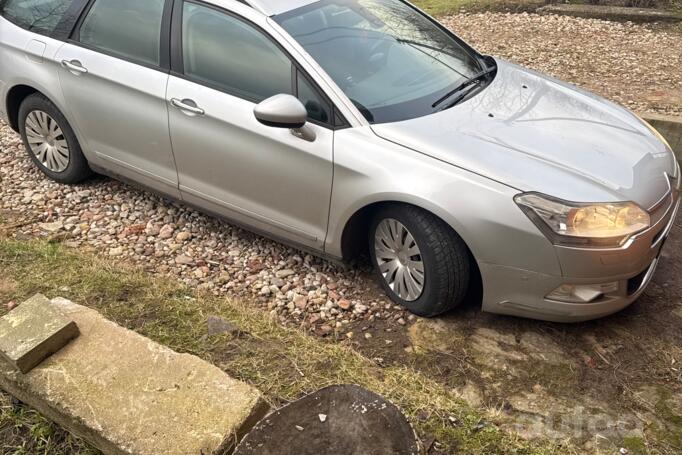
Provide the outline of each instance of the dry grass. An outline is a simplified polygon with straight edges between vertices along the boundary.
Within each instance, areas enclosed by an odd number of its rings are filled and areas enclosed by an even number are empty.
[[[413,0],[412,3],[430,14],[434,16],[439,16],[457,13],[461,10],[466,10],[467,12],[494,11],[532,11],[548,3],[544,0]]]

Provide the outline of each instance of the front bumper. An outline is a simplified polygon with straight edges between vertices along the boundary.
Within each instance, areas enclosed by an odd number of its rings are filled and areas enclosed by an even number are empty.
[[[642,294],[652,279],[658,263],[658,257],[672,228],[680,206],[680,195],[678,190],[672,190],[653,211],[654,223],[651,228],[631,239],[622,247],[611,249],[586,249],[554,246],[563,274],[559,276],[494,264],[479,263],[484,286],[483,311],[558,322],[578,322],[602,317],[619,311],[631,304]],[[568,303],[547,299],[547,295],[563,284],[582,285],[610,283],[618,282],[618,291],[604,294],[590,303]]]

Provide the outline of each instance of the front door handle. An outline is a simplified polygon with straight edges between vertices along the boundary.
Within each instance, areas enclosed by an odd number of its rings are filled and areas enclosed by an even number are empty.
[[[72,60],[70,61],[66,60],[62,60],[61,65],[70,71],[76,73],[84,74],[88,72],[88,70],[82,65],[80,61],[76,60]]]
[[[171,104],[175,107],[181,110],[197,115],[204,115],[205,111],[197,106],[195,102],[191,100],[187,99],[182,100],[175,98],[171,99]]]

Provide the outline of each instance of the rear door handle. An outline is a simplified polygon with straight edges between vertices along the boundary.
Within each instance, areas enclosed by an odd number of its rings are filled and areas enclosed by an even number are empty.
[[[80,61],[76,60],[72,60],[70,61],[66,60],[62,60],[61,65],[70,71],[76,73],[84,74],[88,72],[88,70],[82,65]]]
[[[195,102],[191,100],[187,99],[179,100],[181,99],[173,98],[171,100],[171,104],[175,107],[181,110],[197,115],[204,115],[205,111],[197,106]]]

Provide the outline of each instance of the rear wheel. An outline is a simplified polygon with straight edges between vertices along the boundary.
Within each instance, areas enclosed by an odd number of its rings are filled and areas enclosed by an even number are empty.
[[[407,205],[391,205],[381,209],[376,213],[370,226],[369,245],[371,259],[381,285],[392,300],[418,315],[426,317],[432,317],[454,308],[461,303],[467,292],[470,279],[470,266],[467,247],[458,235],[444,222],[430,213],[416,207]]]
[[[25,147],[33,161],[44,174],[57,182],[70,184],[80,182],[93,175],[72,129],[63,115],[52,102],[42,95],[34,94],[24,100],[19,110],[19,129]]]

